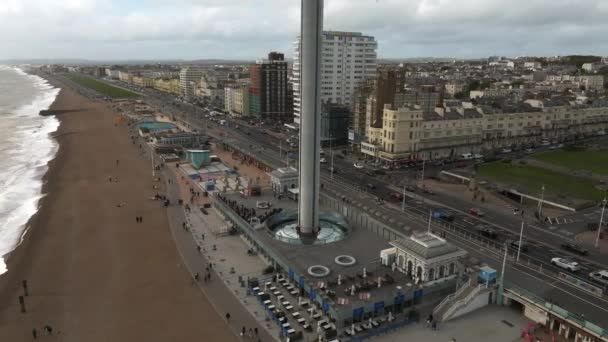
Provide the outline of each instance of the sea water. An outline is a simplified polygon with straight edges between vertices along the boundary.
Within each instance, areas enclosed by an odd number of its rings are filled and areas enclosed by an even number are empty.
[[[0,65],[0,274],[7,271],[4,258],[19,245],[27,229],[26,225],[31,216],[36,213],[42,194],[43,178],[48,168],[47,164],[54,156],[58,149],[58,145],[51,135],[59,127],[59,121],[53,116],[39,117],[39,110],[48,109],[59,93],[59,89],[53,87],[40,77],[28,74],[20,69]]]

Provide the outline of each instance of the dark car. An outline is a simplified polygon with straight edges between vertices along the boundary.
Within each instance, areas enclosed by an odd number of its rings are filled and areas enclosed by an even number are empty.
[[[376,188],[377,187],[373,184],[372,183],[368,183],[367,186],[368,189],[372,190]]]
[[[515,250],[518,250],[519,248],[519,240],[514,240],[509,243],[509,247]],[[526,252],[528,251],[528,247],[525,241],[522,241],[521,250],[522,252]]]
[[[370,176],[374,176],[376,175],[374,171],[372,170],[366,170],[365,173]]]
[[[398,192],[394,192],[389,196],[390,200],[395,201],[402,201],[403,199],[403,194]]]
[[[433,210],[432,214],[434,218],[440,219],[447,222],[452,222],[455,220],[455,216],[453,213],[442,208],[438,208]]]
[[[374,173],[380,175],[384,175],[387,173],[384,170],[380,169],[377,169],[373,170]]]
[[[597,222],[590,222],[592,223],[587,223],[587,228],[588,230],[592,230],[594,231],[598,229],[599,225],[599,223]],[[608,226],[608,222],[603,222],[602,225],[603,228]]]
[[[577,244],[568,242],[569,243],[564,243],[560,246],[564,249],[575,253],[581,255],[587,255],[588,253],[588,251],[581,246]]]
[[[495,239],[498,237],[498,233],[490,227],[483,225],[480,226],[476,227],[476,229],[479,234],[488,238]]]

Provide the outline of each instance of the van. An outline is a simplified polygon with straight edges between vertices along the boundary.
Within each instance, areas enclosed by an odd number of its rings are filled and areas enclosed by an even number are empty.
[[[465,153],[461,155],[461,159],[464,160],[469,160],[473,159],[473,154],[469,153]]]
[[[590,278],[596,281],[605,285],[608,285],[608,271],[606,270],[599,270],[601,271],[591,272],[589,275]]]

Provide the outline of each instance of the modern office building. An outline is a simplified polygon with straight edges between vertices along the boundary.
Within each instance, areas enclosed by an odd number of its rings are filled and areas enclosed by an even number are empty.
[[[203,68],[196,66],[188,66],[181,69],[180,74],[180,83],[181,93],[183,97],[187,100],[194,98],[197,85],[199,83],[204,72]]]
[[[377,66],[377,42],[373,36],[367,36],[357,32],[324,31],[322,35],[321,68],[321,101],[345,105],[350,108],[355,90],[366,78],[375,77]],[[299,36],[294,47],[293,75],[292,79],[294,98],[294,123],[299,124],[300,120],[301,98],[300,86],[301,78],[301,58],[300,53],[301,41]]]
[[[282,53],[272,52],[268,56],[268,60],[259,60],[255,64],[250,66],[249,107],[250,115],[266,120],[283,123],[292,121],[292,107],[288,100],[288,66]]]
[[[335,146],[346,143],[348,138],[348,124],[351,116],[350,111],[348,108],[342,105],[330,103],[323,104],[321,115],[321,143],[325,146],[329,145],[329,140]]]

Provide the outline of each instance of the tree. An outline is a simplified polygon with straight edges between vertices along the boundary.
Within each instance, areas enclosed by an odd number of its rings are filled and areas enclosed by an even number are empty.
[[[455,92],[454,97],[456,99],[463,100],[467,98],[467,92],[465,91]]]
[[[468,85],[468,90],[480,90],[480,81],[478,80],[471,80]]]

